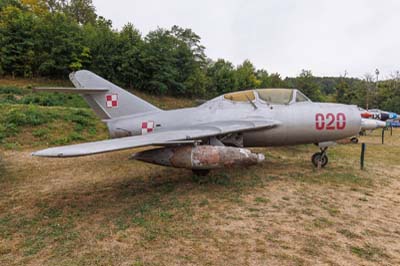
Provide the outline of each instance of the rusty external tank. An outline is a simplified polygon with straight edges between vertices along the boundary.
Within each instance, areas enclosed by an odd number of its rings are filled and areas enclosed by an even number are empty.
[[[238,166],[245,166],[254,165],[263,161],[265,158],[263,154],[256,154],[247,149],[232,147],[203,145],[199,146],[185,145],[186,146],[171,147],[149,150],[133,154],[131,158],[142,161],[155,164],[195,170],[202,170]]]

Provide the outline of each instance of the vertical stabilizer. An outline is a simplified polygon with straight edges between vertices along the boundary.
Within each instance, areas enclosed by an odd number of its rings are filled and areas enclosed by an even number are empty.
[[[93,94],[82,94],[86,101],[99,117],[103,119],[110,119],[135,114],[161,111],[160,109],[138,97],[97,75],[87,70],[81,70],[70,74],[70,79],[76,88],[103,88],[108,90],[106,91]]]

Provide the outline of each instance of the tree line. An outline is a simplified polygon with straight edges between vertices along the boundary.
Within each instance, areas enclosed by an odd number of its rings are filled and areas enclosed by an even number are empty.
[[[365,107],[368,101],[369,106],[400,112],[400,75],[394,75],[391,79],[375,83],[371,76],[360,79],[343,77],[314,77],[310,70],[302,70],[297,77],[284,79],[277,73],[270,73],[264,69],[258,69],[248,60],[237,66],[224,59],[212,60],[205,55],[205,48],[201,43],[201,38],[193,30],[174,26],[168,29],[158,28],[144,36],[130,22],[120,30],[113,29],[111,21],[96,14],[96,10],[91,0],[0,0],[0,75],[29,78],[34,77],[66,78],[69,73],[81,69],[88,69],[126,88],[134,88],[148,93],[192,97],[210,97],[229,92],[251,88],[283,87],[298,88],[315,101],[332,101],[355,104]]]

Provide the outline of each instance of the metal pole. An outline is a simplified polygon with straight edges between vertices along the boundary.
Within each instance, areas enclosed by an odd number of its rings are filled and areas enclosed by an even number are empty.
[[[383,128],[382,131],[382,144],[384,144],[384,136],[385,128]]]
[[[376,96],[378,89],[378,78],[380,73],[378,69],[375,70],[376,77],[376,81],[375,88],[373,96],[373,103],[375,108],[377,107],[376,104]]]
[[[362,143],[361,148],[360,163],[360,169],[363,170],[364,168],[364,160],[365,156],[366,144],[364,143]]]

